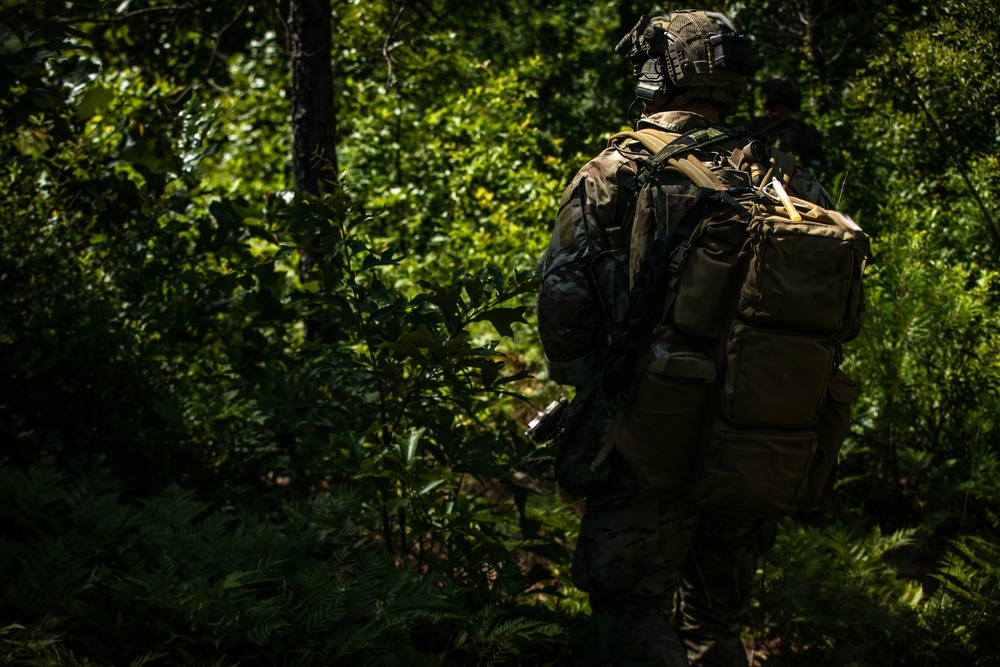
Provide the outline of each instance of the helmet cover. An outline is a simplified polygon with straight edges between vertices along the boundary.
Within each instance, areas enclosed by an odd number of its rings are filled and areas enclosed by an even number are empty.
[[[731,21],[722,13],[697,10],[680,10],[651,18],[642,17],[637,25],[619,44],[616,50],[620,55],[629,56],[638,79],[636,96],[659,109],[676,109],[695,98],[708,99],[719,103],[730,114],[747,87],[747,77],[753,73],[748,40],[737,33]]]

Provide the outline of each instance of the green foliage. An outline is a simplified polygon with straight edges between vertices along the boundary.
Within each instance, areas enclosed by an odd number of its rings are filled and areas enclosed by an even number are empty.
[[[633,3],[455,3],[445,0],[398,5],[333,2],[338,150],[344,185],[316,198],[289,194],[287,41],[282,4],[281,3],[27,2],[0,4],[0,201],[7,216],[0,228],[0,528],[0,660],[7,664],[70,665],[152,664],[603,664],[615,654],[606,623],[569,584],[568,563],[579,512],[552,492],[548,456],[520,434],[534,400],[556,390],[530,377],[544,363],[531,326],[532,269],[547,240],[563,184],[622,122],[632,88],[610,47],[634,22]],[[998,407],[996,239],[947,149],[954,148],[968,178],[988,203],[1000,193],[995,141],[997,16],[988,2],[889,3],[871,14],[878,33],[856,12],[827,12],[820,59],[808,49],[796,2],[758,0],[710,5],[730,12],[763,53],[761,74],[798,73],[806,95],[803,113],[826,133],[831,158],[823,179],[847,211],[875,235],[876,262],[868,273],[869,321],[844,362],[863,388],[825,529],[786,524],[767,566],[752,625],[768,664],[993,664],[997,661]],[[948,138],[939,140],[885,47],[889,46]],[[302,249],[315,260],[304,276],[298,272]]]
[[[291,660],[296,664],[415,664],[434,659],[463,664],[470,651],[484,651],[498,665],[551,649],[555,629],[547,610],[523,605],[552,586],[545,567],[522,562],[519,548],[542,550],[553,541],[546,516],[524,520],[535,485],[518,481],[535,463],[518,425],[495,407],[524,375],[498,352],[498,340],[524,324],[523,300],[535,287],[529,272],[487,266],[481,256],[445,275],[418,271],[420,257],[402,257],[399,240],[372,238],[378,219],[355,212],[339,193],[318,199],[279,194],[261,198],[259,180],[240,187],[216,171],[263,163],[269,153],[239,156],[226,139],[252,109],[191,99],[178,106],[170,87],[72,51],[54,58],[35,82],[57,101],[47,112],[27,117],[3,136],[5,208],[15,213],[0,234],[3,260],[0,336],[6,363],[1,401],[9,491],[25,498],[24,514],[3,519],[11,534],[31,536],[4,544],[2,618],[13,642],[36,659],[122,664],[150,653],[181,663]],[[321,510],[352,527],[344,535],[309,518]],[[303,246],[315,257],[312,270],[301,278],[295,269]],[[320,341],[302,336],[303,321],[324,331]],[[322,500],[364,488],[349,504]],[[9,105],[27,100],[32,90],[21,85]],[[293,641],[305,626],[316,642]],[[565,559],[566,549],[548,549],[548,556]]]
[[[96,664],[71,658],[82,654],[102,665],[135,664],[168,656],[170,664],[346,664],[376,665],[467,664],[473,654],[485,664],[507,664],[504,655],[529,659],[559,635],[556,626],[535,613],[484,606],[479,614],[467,615],[468,593],[452,581],[423,576],[417,571],[398,567],[378,546],[367,526],[378,520],[364,502],[363,485],[340,488],[303,505],[283,505],[266,518],[255,513],[214,510],[177,486],[141,502],[121,502],[121,484],[102,472],[81,470],[67,475],[47,460],[26,473],[0,467],[5,535],[0,541],[0,580],[3,584],[3,646],[8,658],[26,664]],[[492,577],[498,588],[505,578]]]
[[[874,231],[882,229],[884,215],[877,212],[879,204],[920,202],[921,206],[959,198],[975,201],[966,184],[949,178],[958,175],[956,159],[968,170],[971,163],[995,153],[990,148],[996,140],[995,118],[1000,100],[1000,80],[994,71],[983,71],[980,58],[993,58],[1000,28],[991,4],[948,0],[920,14],[919,20],[903,19],[891,12],[886,18],[875,14],[872,19],[882,49],[873,54],[864,70],[860,71],[845,94],[839,141],[849,154],[850,186],[844,195],[851,208],[871,219]],[[954,247],[975,249],[991,231],[980,222],[975,228],[976,234],[958,239]],[[867,186],[876,186],[886,196],[874,197]],[[995,182],[995,163],[987,172]],[[984,185],[973,178],[975,188]],[[989,201],[991,192],[981,193]]]
[[[955,542],[940,563],[940,573],[922,583],[907,577],[898,565],[916,545],[917,532],[903,529],[888,536],[876,528],[861,536],[843,527],[807,528],[788,521],[782,526],[777,545],[767,561],[758,606],[752,614],[753,643],[768,655],[768,665],[891,665],[895,664],[992,665],[1000,655],[996,641],[1000,551],[994,542],[979,538],[966,538]]]
[[[845,454],[841,488],[851,507],[870,503],[884,520],[896,525],[926,524],[939,528],[991,524],[998,510],[995,500],[997,438],[994,419],[1000,376],[996,352],[1000,327],[994,304],[996,274],[991,270],[944,259],[942,245],[933,231],[903,231],[885,236],[876,247],[878,260],[869,277],[867,322],[851,366],[863,375],[864,397],[857,407],[856,442]]]
[[[363,549],[365,514],[356,490],[343,488],[300,509],[288,507],[272,520],[244,513],[212,512],[190,492],[173,487],[141,503],[120,503],[121,485],[102,474],[82,471],[71,478],[47,461],[25,474],[3,467],[4,523],[10,530],[2,542],[5,617],[13,611],[24,619],[47,617],[64,636],[62,644],[103,664],[127,664],[142,656],[171,656],[172,664],[234,664],[245,660],[292,664],[431,664],[416,648],[409,629],[420,624],[456,623],[461,617],[446,591],[413,573],[396,567],[377,549]],[[51,638],[18,648],[43,655]]]
[[[819,531],[805,528],[788,521],[781,526],[778,541],[765,566],[759,605],[752,622],[755,645],[769,648],[768,663],[783,665],[870,665],[893,664],[894,656],[906,656],[914,637],[912,632],[922,591],[920,586],[897,578],[896,571],[885,558],[894,551],[912,545],[914,537],[912,529],[885,535],[877,528],[867,534],[857,535],[837,526]]]
[[[1000,576],[1000,549],[995,541],[981,537],[970,536],[957,541],[952,551],[947,554],[936,577],[940,582],[941,588],[936,596],[925,605],[929,618],[925,621],[935,654],[943,665],[975,664],[980,665],[995,664],[1000,658]]]

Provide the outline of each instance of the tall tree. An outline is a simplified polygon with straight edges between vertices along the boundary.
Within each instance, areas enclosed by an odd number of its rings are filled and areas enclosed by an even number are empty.
[[[318,194],[321,180],[337,182],[336,130],[332,71],[331,0],[291,0],[289,24],[290,32],[292,79],[292,103],[293,171],[296,190],[301,193]]]
[[[331,0],[291,0],[289,22],[292,77],[292,165],[296,191],[301,194],[319,195],[323,181],[336,185],[339,181],[336,150],[336,121],[333,90],[332,59]],[[323,232],[319,230],[309,230],[300,243],[299,274],[305,282],[315,262]],[[308,338],[329,342],[341,337],[339,325],[329,317],[320,319],[314,316],[305,321],[305,333]]]

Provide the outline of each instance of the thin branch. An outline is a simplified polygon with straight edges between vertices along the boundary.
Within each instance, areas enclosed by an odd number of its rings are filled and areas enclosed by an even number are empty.
[[[217,56],[221,43],[222,38],[224,34],[243,14],[249,6],[251,0],[246,0],[235,16],[220,29],[217,35],[214,47],[208,62],[203,71],[203,76],[207,75]]]
[[[382,52],[387,64],[387,76],[386,85],[387,89],[391,87],[393,76],[393,65],[395,61],[390,52],[390,45],[394,38],[395,32],[402,17],[408,5],[404,0],[400,5],[387,34],[382,48]]]
[[[185,5],[165,5],[138,9],[122,15],[114,19],[114,22],[118,22],[127,20],[135,16],[147,13],[165,11],[184,11],[194,9],[198,6],[191,4]]]
[[[234,17],[221,28],[217,33],[213,50],[206,65],[202,71],[202,76],[207,77],[212,66],[218,54],[220,48],[223,35],[228,29],[234,25],[248,8],[250,4],[251,0],[246,0],[243,5]],[[179,104],[195,86],[195,82],[191,82],[172,100],[172,104]],[[228,93],[214,82],[209,79],[207,82],[221,92]]]
[[[840,190],[837,201],[836,206],[838,210],[845,191],[846,185],[850,172],[850,158],[848,162],[847,168],[843,177]]]

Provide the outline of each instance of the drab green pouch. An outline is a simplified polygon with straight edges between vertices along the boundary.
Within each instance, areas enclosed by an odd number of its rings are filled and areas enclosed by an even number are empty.
[[[706,509],[738,515],[760,517],[793,513],[801,507],[806,492],[808,479],[817,448],[816,433],[810,429],[791,429],[755,428],[734,424],[720,419],[715,425],[707,444],[704,468],[696,493],[696,501]]]
[[[728,312],[741,275],[742,267],[741,256],[748,241],[746,223],[738,219],[706,222],[692,242],[679,274],[670,314],[673,324],[680,330],[698,336],[715,339],[725,338],[728,319],[720,314]]]
[[[707,410],[713,404],[716,370],[713,360],[706,354],[683,343],[679,336],[669,340],[659,339],[654,341],[649,359],[644,363],[627,409],[625,424],[616,443],[617,449],[644,488],[675,491],[679,494],[686,489],[696,468]]]
[[[739,314],[747,320],[763,325],[824,334],[835,334],[842,339],[850,337],[853,330],[859,328],[864,304],[860,300],[860,281],[862,266],[868,248],[867,237],[831,221],[808,220],[794,221],[772,215],[755,227],[752,240],[753,254],[749,262],[738,305]]]
[[[738,323],[733,327],[727,346],[727,374],[724,387],[723,414],[728,420],[747,425],[804,428],[813,424],[826,398],[827,380],[835,363],[836,347],[831,339],[751,326],[745,323]]]
[[[823,504],[832,491],[833,474],[839,453],[850,428],[852,418],[851,404],[858,394],[858,384],[848,375],[839,369],[835,369],[829,381],[827,400],[817,419],[814,429],[817,436],[817,453],[810,472],[807,489],[801,505],[805,509],[815,508]]]

